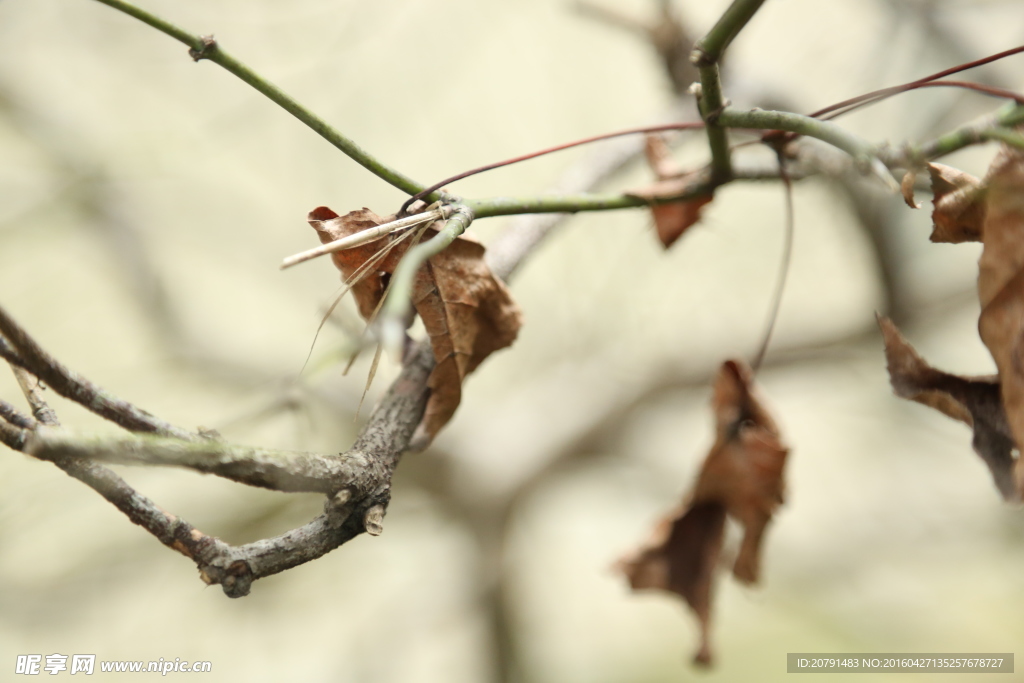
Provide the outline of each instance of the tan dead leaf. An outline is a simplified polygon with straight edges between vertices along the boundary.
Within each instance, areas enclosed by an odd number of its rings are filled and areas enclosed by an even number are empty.
[[[1012,500],[1017,497],[1013,474],[1014,462],[1013,452],[1014,442],[1001,399],[998,376],[965,377],[949,374],[931,367],[906,340],[890,319],[879,315],[878,322],[883,335],[888,370],[894,393],[898,396],[933,408],[954,419],[964,423],[973,429],[973,447],[989,468],[997,488],[1005,499]]]
[[[984,245],[979,262],[978,292],[982,310],[979,320],[979,330],[982,341],[989,350],[998,368],[1002,399],[1012,435],[1019,450],[1024,441],[1024,154],[1019,150],[1004,146],[987,173],[982,236]],[[1016,478],[1018,493],[1024,492],[1024,461],[1017,459]]]
[[[685,173],[676,165],[662,136],[648,135],[645,142],[645,154],[648,162],[659,181],[626,194],[652,201],[686,193],[701,184],[707,177],[701,172]],[[702,208],[713,200],[713,193],[684,200],[653,204],[651,208],[658,238],[667,250],[689,228],[700,220]]]
[[[760,550],[765,528],[783,499],[783,470],[788,450],[782,443],[778,428],[758,397],[748,367],[740,361],[725,361],[716,377],[712,404],[716,421],[716,438],[687,503],[666,516],[658,525],[651,539],[638,552],[622,560],[619,565],[635,590],[653,588],[675,592],[684,598],[696,615],[701,629],[701,644],[695,656],[696,663],[709,664],[712,657],[709,641],[709,624],[713,574],[721,551],[726,514],[744,526],[744,535],[733,569],[734,576],[743,583],[756,583],[760,573]]]
[[[521,313],[504,283],[494,275],[484,261],[484,247],[471,236],[461,235],[449,248],[430,259],[416,275],[411,302],[422,320],[431,342],[436,364],[428,382],[431,392],[422,425],[430,439],[451,419],[461,399],[461,383],[487,356],[513,343],[521,325]],[[351,287],[361,315],[370,321],[378,306],[393,272],[410,245],[409,240],[396,245],[381,258],[380,253],[401,238],[394,233],[374,242],[332,254],[332,259],[347,281],[368,264],[363,280]],[[309,213],[309,222],[317,231],[322,242],[326,243],[388,221],[365,208],[340,217],[328,208],[320,207]],[[439,222],[425,230],[424,241],[436,235]]]
[[[934,207],[932,215],[933,231],[930,240],[939,243],[958,243],[970,241],[981,241],[982,225],[984,218],[984,188],[982,182],[976,178],[955,168],[930,162],[928,168],[931,180]]]
[[[695,197],[691,199],[652,204],[652,213],[658,237],[666,250],[688,229],[700,220],[702,209],[713,200],[713,193]],[[661,199],[687,193],[703,182],[705,175],[698,172],[676,178],[659,181],[648,186],[630,191],[626,194],[654,202]]]
[[[713,200],[713,196],[707,195],[690,200],[656,205],[652,207],[652,214],[659,239],[667,250],[685,231],[700,220],[702,208]]]

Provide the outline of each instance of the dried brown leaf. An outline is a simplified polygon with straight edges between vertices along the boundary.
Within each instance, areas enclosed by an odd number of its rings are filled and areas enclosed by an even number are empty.
[[[667,250],[686,230],[699,221],[703,207],[713,200],[713,193],[686,200],[659,203],[652,205],[652,214],[659,239]],[[690,192],[702,182],[703,175],[699,173],[691,173],[679,177],[660,180],[648,186],[630,191],[628,195],[642,198],[652,202]]]
[[[642,198],[652,202],[688,193],[700,184],[706,177],[700,172],[685,173],[677,166],[663,137],[649,134],[645,141],[645,157],[658,180],[651,185],[628,192],[628,195]],[[713,200],[713,193],[684,200],[653,204],[651,208],[658,238],[667,250],[688,229],[700,220],[702,208]]]
[[[760,572],[760,549],[765,529],[783,498],[783,470],[788,450],[782,443],[778,428],[754,390],[750,369],[740,361],[725,361],[716,377],[712,402],[716,423],[716,439],[706,459],[688,503],[670,514],[659,523],[651,540],[635,554],[621,562],[620,566],[634,589],[656,588],[677,593],[684,598],[696,615],[701,629],[701,643],[695,658],[698,663],[711,663],[711,652],[708,635],[713,572],[721,550],[726,514],[744,527],[744,537],[733,568],[733,575],[743,583],[757,583]]]
[[[928,166],[932,187],[934,208],[932,213],[933,227],[931,241],[939,243],[958,243],[970,241],[981,241],[982,225],[984,218],[984,187],[980,180],[955,168],[930,162]]]
[[[1001,398],[999,378],[995,376],[964,377],[950,374],[931,367],[906,340],[890,319],[879,315],[878,321],[884,340],[888,371],[894,392],[897,396],[931,407],[956,420],[963,422],[973,429],[973,448],[989,468],[997,488],[1005,499],[1016,499],[1016,489],[1013,476],[1014,458],[1012,454],[1014,443]]]
[[[712,581],[721,551],[726,517],[725,505],[718,502],[705,502],[679,508],[660,521],[647,545],[632,556],[621,561],[618,568],[626,575],[633,590],[652,589],[667,590],[681,595],[696,615],[700,630],[700,644],[693,660],[700,665],[709,665],[713,659],[709,640]]]
[[[688,229],[699,221],[703,207],[712,201],[713,196],[707,195],[690,200],[656,205],[652,207],[652,214],[655,224],[658,237],[663,246],[667,249]]]
[[[990,167],[986,180],[984,220],[982,235],[984,246],[979,262],[978,292],[982,310],[979,320],[980,336],[995,361],[999,374],[1002,400],[1017,449],[1024,443],[1024,153],[1014,148],[1005,147]],[[1016,467],[1017,494],[1024,492],[1024,466],[1019,458]]]
[[[446,250],[431,258],[415,277],[411,302],[422,320],[431,342],[436,364],[428,382],[431,392],[422,425],[430,439],[450,420],[461,400],[461,383],[487,356],[513,342],[521,325],[521,313],[503,282],[494,275],[484,261],[484,246],[468,235],[462,235]],[[372,319],[391,276],[411,243],[407,241],[395,246],[352,287],[360,313],[367,320]],[[328,208],[320,207],[309,213],[309,222],[317,231],[322,242],[326,243],[388,221],[365,208],[340,217]],[[370,243],[331,255],[346,281],[401,237],[392,234]],[[424,240],[434,237],[438,223],[425,230]]]

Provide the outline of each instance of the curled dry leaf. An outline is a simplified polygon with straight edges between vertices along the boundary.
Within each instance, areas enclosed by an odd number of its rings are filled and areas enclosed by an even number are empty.
[[[705,175],[699,172],[685,173],[673,162],[668,148],[662,136],[647,136],[645,147],[645,152],[648,162],[658,179],[657,183],[626,193],[630,195],[653,201],[686,193],[705,181]],[[667,250],[686,230],[699,221],[703,207],[712,201],[713,193],[689,199],[655,204],[651,207],[658,238]]]
[[[417,274],[412,293],[412,302],[423,323],[431,342],[436,364],[428,382],[431,391],[422,425],[430,439],[450,420],[461,401],[461,381],[493,352],[513,344],[521,324],[521,312],[504,283],[494,275],[484,261],[484,246],[464,233],[447,249],[429,260]],[[409,239],[395,245],[400,236],[392,234],[370,243],[332,254],[332,259],[348,282],[362,269],[362,277],[350,285],[360,313],[367,321],[372,320],[398,263],[410,246]],[[340,217],[326,206],[311,211],[308,218],[324,244],[391,220],[382,218],[365,208]],[[437,223],[425,230],[424,239],[433,238],[441,224]]]
[[[883,323],[894,387],[899,395],[936,407],[946,414],[972,425],[975,432],[975,448],[989,465],[1001,493],[1007,498],[1019,500],[1024,492],[1024,458],[1012,456],[1024,443],[1024,152],[1004,145],[982,181],[951,167],[929,163],[934,199],[932,242],[982,241],[984,247],[979,262],[978,293],[982,311],[978,325],[981,338],[997,365],[997,378],[961,378],[929,368],[915,353],[888,350],[892,343],[896,349],[910,348],[894,328],[889,331]],[[893,375],[893,353],[909,368]],[[999,405],[997,410],[991,403],[993,386],[998,388]],[[1006,472],[1013,468],[1012,484]]]
[[[984,217],[981,235],[984,246],[979,262],[978,292],[982,310],[979,320],[979,330],[982,341],[989,350],[998,369],[1002,400],[1012,434],[1018,449],[1024,442],[1024,153],[1014,148],[1004,147],[989,169],[985,184]],[[1024,492],[1024,466],[1019,458],[1016,467],[1017,493]]]
[[[957,243],[981,240],[982,222],[984,218],[984,191],[982,182],[976,178],[955,168],[930,162],[928,166],[933,194],[933,231],[930,238],[932,242],[943,243]]]
[[[1001,398],[998,376],[962,377],[935,369],[922,359],[889,318],[880,316],[878,320],[883,336],[890,382],[896,395],[933,408],[952,418],[968,425],[973,431],[973,447],[989,468],[997,488],[1006,500],[1016,499],[1016,488],[1013,475],[1014,461],[1013,453],[1014,443]]]
[[[749,368],[741,361],[725,361],[715,380],[712,404],[716,422],[716,437],[688,501],[660,521],[650,541],[633,555],[622,560],[619,565],[635,590],[654,588],[674,592],[683,597],[697,617],[701,631],[701,642],[694,660],[700,664],[710,664],[712,657],[709,638],[710,608],[713,576],[722,548],[725,518],[729,515],[744,527],[744,535],[733,569],[734,576],[743,583],[757,583],[760,572],[760,550],[764,532],[774,512],[783,500],[783,468],[789,451],[782,443],[778,428],[754,389]]]

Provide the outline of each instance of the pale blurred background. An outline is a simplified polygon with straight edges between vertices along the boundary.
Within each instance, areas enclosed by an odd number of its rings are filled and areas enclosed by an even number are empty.
[[[646,538],[654,521],[687,490],[711,440],[708,379],[721,359],[752,356],[760,340],[781,254],[783,198],[774,184],[723,188],[698,225],[666,254],[642,210],[577,216],[535,254],[511,286],[527,319],[516,346],[491,358],[468,382],[460,411],[429,452],[408,456],[399,469],[382,537],[361,537],[318,561],[256,583],[250,596],[234,601],[199,582],[193,565],[133,525],[97,495],[51,466],[10,451],[0,459],[0,680],[12,679],[16,654],[96,654],[100,660],[210,660],[209,681],[510,682],[593,683],[783,680],[788,652],[1012,652],[1024,639],[1024,517],[1000,500],[964,426],[891,396],[873,314],[888,309],[931,363],[953,372],[988,373],[995,368],[976,335],[976,245],[930,245],[928,216],[869,186],[855,190],[856,202],[834,182],[810,179],[796,187],[796,250],[773,346],[760,379],[792,446],[787,503],[768,532],[763,586],[750,590],[720,579],[713,627],[719,663],[709,674],[690,668],[697,627],[680,600],[668,594],[631,594],[612,564]],[[338,288],[338,274],[327,260],[279,273],[279,259],[316,243],[304,216],[313,206],[394,211],[403,197],[218,66],[190,61],[182,44],[91,0],[6,0],[0,4],[0,302],[55,356],[101,385],[176,424],[217,428],[231,441],[332,453],[350,446],[367,360],[342,377],[338,358],[357,323],[351,309],[321,334],[308,370],[298,376],[323,310]],[[674,97],[656,55],[641,38],[580,13],[568,0],[208,1],[145,0],[143,6],[196,33],[206,34],[385,161],[422,182],[563,141],[655,121]],[[726,91],[740,105],[771,98],[801,112],[1024,43],[1024,5],[1011,1],[770,0],[730,50]],[[236,544],[283,532],[318,514],[322,499],[261,491],[186,472],[134,468],[122,473],[145,494],[206,532]],[[909,94],[842,120],[872,141],[922,139],[999,106],[994,100],[934,91]],[[453,188],[468,196],[540,193],[586,151],[577,149],[468,180]],[[674,6],[698,36],[722,13],[726,0],[685,0]],[[1024,84],[1018,56],[971,76],[1018,91]],[[85,431],[114,431],[78,407],[53,399],[65,424]],[[956,154],[949,162],[982,175],[994,148]],[[656,17],[654,0],[605,1],[641,21]],[[635,164],[606,187],[625,188],[649,183],[650,173]],[[707,144],[698,135],[677,154],[682,165],[701,164]],[[23,404],[13,378],[1,372],[0,397]],[[380,369],[369,405],[397,372],[391,361]],[[928,681],[942,675],[870,675],[870,681]],[[492,218],[473,227],[491,241],[507,221]]]

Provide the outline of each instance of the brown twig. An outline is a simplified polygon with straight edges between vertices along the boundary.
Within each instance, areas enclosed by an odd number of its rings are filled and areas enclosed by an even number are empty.
[[[0,333],[7,339],[8,345],[0,345],[0,356],[26,369],[62,396],[76,402],[97,414],[131,431],[149,433],[189,440],[200,438],[195,434],[170,424],[105,391],[90,381],[67,368],[44,350],[28,334],[4,309],[0,306]]]
[[[22,413],[16,408],[6,401],[0,400],[0,418],[16,428],[33,430],[37,425],[36,420]]]

